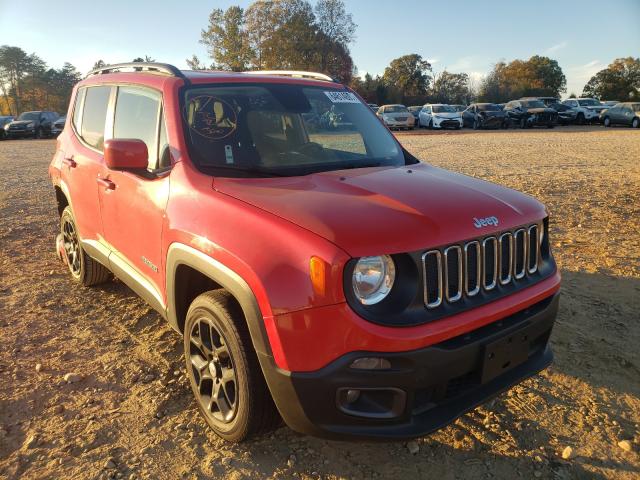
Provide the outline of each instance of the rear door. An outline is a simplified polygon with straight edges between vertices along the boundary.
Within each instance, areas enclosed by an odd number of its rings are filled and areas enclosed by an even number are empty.
[[[112,86],[94,86],[79,88],[75,99],[72,126],[74,134],[70,136],[71,147],[65,151],[61,171],[61,180],[68,190],[70,202],[80,237],[83,241],[96,242],[102,235],[102,228],[96,178],[103,168],[103,147],[107,110],[112,90]]]
[[[127,282],[126,277],[134,279],[138,285],[129,285],[155,307],[154,301],[161,301],[159,292],[164,291],[164,263],[161,257],[161,243],[165,212],[169,190],[170,158],[168,154],[168,144],[162,108],[162,97],[160,92],[140,86],[118,86],[112,108],[113,121],[112,138],[140,139],[146,143],[149,155],[147,172],[112,171],[104,165],[101,174],[102,184],[99,188],[100,206],[105,240],[112,252],[109,258],[112,270]],[[141,285],[144,291],[138,290]]]

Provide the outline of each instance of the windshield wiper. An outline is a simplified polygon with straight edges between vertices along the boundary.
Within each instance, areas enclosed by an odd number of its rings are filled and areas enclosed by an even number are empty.
[[[288,176],[268,169],[264,169],[259,167],[241,167],[229,165],[202,165],[200,166],[208,170],[222,170],[233,171],[251,174],[256,174],[265,176],[270,177],[284,177]]]
[[[336,168],[337,170],[350,169],[364,168],[373,167],[378,167],[382,164],[379,162],[365,162],[361,163],[352,163],[341,165],[340,165]]]

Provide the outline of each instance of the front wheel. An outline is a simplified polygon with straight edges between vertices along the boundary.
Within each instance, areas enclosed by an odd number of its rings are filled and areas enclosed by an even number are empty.
[[[584,125],[585,123],[585,119],[584,115],[585,114],[579,113],[576,118],[576,123],[579,125]]]
[[[432,118],[429,122],[428,127],[429,129],[433,129],[433,122]]]
[[[527,128],[527,123],[525,118],[521,118],[520,121],[520,128],[523,129]]]
[[[86,254],[82,247],[71,208],[67,206],[62,213],[60,221],[60,234],[58,235],[60,247],[60,256],[64,255],[64,263],[66,263],[74,280],[84,286],[93,286],[104,282],[110,279],[111,273],[107,268]]]
[[[477,118],[474,118],[472,129],[476,130],[480,128],[480,124]]]
[[[611,127],[611,121],[609,117],[608,116],[603,119],[603,123],[605,127]]]
[[[192,303],[187,313],[184,332],[184,347],[186,366],[191,387],[196,399],[198,408],[207,423],[217,435],[228,441],[241,442],[253,434],[272,429],[279,424],[280,419],[262,374],[242,311],[232,296],[224,290],[214,290],[199,295]]]
[[[640,125],[640,119],[636,118],[634,118],[631,124],[632,128],[638,128]]]

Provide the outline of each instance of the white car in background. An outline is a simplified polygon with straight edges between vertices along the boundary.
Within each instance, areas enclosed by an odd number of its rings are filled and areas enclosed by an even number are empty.
[[[463,122],[462,117],[462,113],[456,110],[453,106],[442,104],[425,104],[419,114],[419,127],[438,128],[453,128],[458,129],[462,128]]]
[[[413,129],[415,125],[415,120],[413,114],[408,110],[406,106],[398,104],[394,104],[390,105],[384,105],[379,108],[376,115],[383,121],[386,126],[390,129],[398,128],[399,129]]]
[[[576,123],[581,125],[585,123],[599,122],[600,112],[608,107],[601,104],[597,99],[591,98],[577,98],[575,99],[567,99],[561,103],[576,110],[577,111],[576,118]]]

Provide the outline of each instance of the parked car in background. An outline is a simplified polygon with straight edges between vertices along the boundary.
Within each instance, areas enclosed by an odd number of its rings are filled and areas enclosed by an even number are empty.
[[[497,105],[492,103],[476,103],[469,105],[462,113],[463,127],[470,127],[474,129],[487,128],[506,128],[508,124],[505,112]]]
[[[462,118],[461,113],[456,111],[452,106],[443,104],[425,104],[422,108],[419,114],[419,127],[436,128],[453,128],[458,129],[462,128]]]
[[[397,128],[400,129],[413,129],[415,125],[415,120],[413,115],[409,111],[406,106],[398,104],[394,104],[390,105],[383,105],[378,109],[377,116],[382,120],[385,125],[391,129]]]
[[[2,140],[6,138],[6,136],[4,128],[7,124],[14,120],[14,116],[0,116],[0,140]]]
[[[422,106],[411,106],[409,107],[408,108],[409,112],[414,116],[415,124],[416,125],[418,124],[419,118],[419,113],[422,108]]]
[[[449,105],[452,107],[458,112],[462,112],[467,109],[467,106],[465,105],[458,104]]]
[[[575,109],[577,110],[576,123],[581,124],[598,122],[600,113],[605,107],[598,100],[591,98],[579,98],[575,99],[568,99],[562,102],[563,104]]]
[[[58,119],[59,115],[57,113],[48,111],[31,111],[20,114],[17,119],[5,125],[4,130],[7,138],[19,138],[24,137],[41,138],[50,137],[54,121]]]
[[[630,126],[634,128],[638,128],[640,124],[640,103],[636,102],[623,102],[617,104],[613,107],[602,111],[599,118],[606,128],[614,125],[621,125]]]
[[[548,106],[553,109],[557,112],[558,116],[558,123],[562,125],[566,125],[576,123],[576,120],[578,112],[577,110],[561,103],[553,103]]]
[[[521,99],[511,101],[506,104],[504,110],[507,116],[509,123],[524,128],[528,128],[536,126],[545,126],[552,129],[557,121],[557,113],[554,109],[546,107],[542,100],[536,100]]]
[[[52,136],[56,137],[61,133],[64,128],[66,121],[66,115],[59,117],[53,124],[51,132]]]
[[[378,105],[374,103],[370,103],[366,104],[375,112],[379,109],[379,105]]]

